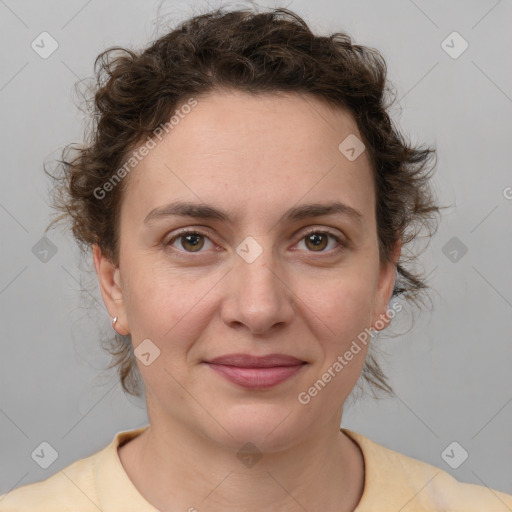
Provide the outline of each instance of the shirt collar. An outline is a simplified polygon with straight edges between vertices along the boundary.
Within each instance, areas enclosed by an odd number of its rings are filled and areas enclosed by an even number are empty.
[[[359,503],[354,512],[367,512],[374,509],[377,503],[381,510],[399,510],[405,506],[404,496],[409,496],[413,500],[418,491],[404,470],[401,460],[404,456],[377,444],[360,434],[345,428],[339,429],[359,446],[364,460],[365,476],[363,493]],[[105,449],[98,453],[95,462],[94,473],[100,508],[106,512],[125,512],[129,510],[136,510],[140,512],[159,512],[156,508],[146,501],[129,478],[119,458],[118,447],[145,431],[149,425],[140,428],[118,432],[114,437],[112,441]],[[432,470],[427,474],[423,475],[426,482],[433,479],[440,470],[434,467],[428,467]],[[119,493],[111,492],[119,488]]]

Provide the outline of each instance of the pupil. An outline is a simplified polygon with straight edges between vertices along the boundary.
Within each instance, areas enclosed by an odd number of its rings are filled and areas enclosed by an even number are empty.
[[[185,244],[184,246],[182,242],[182,246],[186,249],[190,248],[191,249],[198,249],[202,248],[203,243],[201,240],[202,235],[196,234],[192,234],[190,235],[186,235],[184,236],[185,240]],[[187,244],[190,247],[186,247]]]
[[[316,233],[315,234],[309,235],[308,240],[314,245],[312,246],[318,247],[322,246],[322,249],[325,244],[324,235]]]
[[[190,239],[196,239],[196,242],[192,242],[191,244],[193,245],[197,245],[198,241],[198,235],[188,235],[186,236],[187,242],[191,243],[190,242]]]

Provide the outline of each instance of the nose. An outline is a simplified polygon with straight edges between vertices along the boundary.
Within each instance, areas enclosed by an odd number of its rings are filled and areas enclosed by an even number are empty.
[[[278,327],[282,328],[290,323],[294,314],[295,296],[279,262],[274,260],[271,248],[263,248],[263,252],[252,262],[236,254],[234,266],[227,276],[226,293],[223,299],[221,310],[221,315],[225,324],[232,328],[247,328],[251,334],[264,334]]]

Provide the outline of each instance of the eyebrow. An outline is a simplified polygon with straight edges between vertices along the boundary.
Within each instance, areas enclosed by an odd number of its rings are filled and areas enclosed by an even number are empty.
[[[144,220],[144,224],[148,224],[155,220],[174,216],[216,220],[223,221],[233,221],[228,212],[205,204],[181,201],[179,201],[151,210]],[[278,222],[291,222],[309,218],[331,215],[342,215],[355,220],[360,223],[363,219],[363,214],[359,211],[352,207],[339,201],[335,201],[327,204],[314,203],[301,205],[291,208],[282,215]]]

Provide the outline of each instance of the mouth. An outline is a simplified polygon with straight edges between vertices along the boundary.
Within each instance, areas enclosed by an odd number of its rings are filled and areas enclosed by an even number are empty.
[[[289,379],[301,371],[308,363],[292,356],[281,354],[272,354],[265,356],[253,356],[246,354],[230,354],[230,355],[218,357],[208,361],[203,362],[217,373],[231,382],[245,388],[252,389],[269,389]]]

